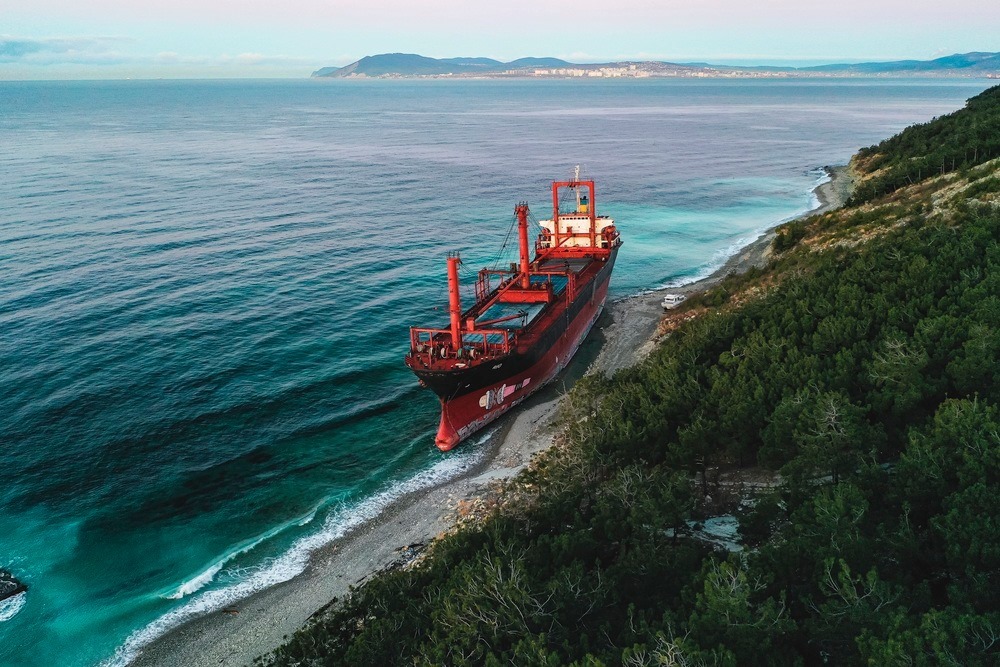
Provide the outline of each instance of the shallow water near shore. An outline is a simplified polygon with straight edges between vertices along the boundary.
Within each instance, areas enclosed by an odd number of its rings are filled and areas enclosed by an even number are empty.
[[[469,274],[496,257],[518,200],[527,199],[536,218],[545,217],[548,182],[579,165],[598,182],[597,209],[618,219],[625,241],[612,283],[612,298],[701,277],[766,228],[810,209],[823,164],[844,163],[857,148],[958,107],[988,81],[809,81],[466,82],[414,81],[333,82],[323,81],[0,83],[0,280],[0,565],[28,584],[28,592],[0,611],[0,664],[65,665],[123,664],[148,641],[195,614],[212,611],[301,571],[311,550],[370,518],[402,493],[455,476],[482,457],[482,439],[443,456],[432,445],[438,406],[401,364],[409,325],[438,325],[445,317],[444,253],[461,248]]]

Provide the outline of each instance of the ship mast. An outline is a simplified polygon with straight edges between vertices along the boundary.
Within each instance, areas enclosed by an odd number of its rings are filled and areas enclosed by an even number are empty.
[[[457,354],[462,345],[461,334],[461,308],[459,284],[458,266],[461,261],[458,252],[449,253],[447,260],[450,321],[452,343],[452,350]]]
[[[525,289],[530,289],[530,267],[528,237],[528,220],[527,218],[529,210],[527,203],[523,202],[517,205],[515,209],[515,213],[518,219],[519,235],[520,267],[520,288]]]

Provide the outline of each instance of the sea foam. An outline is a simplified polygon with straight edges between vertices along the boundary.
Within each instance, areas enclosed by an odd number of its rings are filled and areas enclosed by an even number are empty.
[[[23,607],[26,601],[26,592],[21,592],[0,602],[0,622],[4,622],[8,621],[18,614]]]
[[[290,580],[305,570],[313,552],[334,540],[341,538],[351,530],[377,517],[392,503],[406,494],[431,487],[457,477],[480,461],[484,453],[483,445],[495,433],[494,428],[475,441],[465,445],[462,451],[444,458],[428,469],[419,472],[355,504],[342,506],[332,512],[319,532],[299,538],[285,553],[254,568],[248,568],[246,578],[232,585],[200,593],[184,604],[162,615],[151,623],[131,634],[110,659],[101,663],[102,667],[125,667],[137,657],[143,648],[176,627],[195,618],[220,609],[265,589]],[[199,588],[211,581],[225,563],[237,554],[235,552],[192,579],[189,583],[204,581]]]
[[[730,244],[714,253],[711,260],[693,275],[683,276],[659,285],[650,289],[640,291],[638,295],[648,294],[666,289],[678,288],[698,282],[709,277],[724,266],[728,260],[766,234],[770,229],[810,214],[820,208],[822,204],[817,193],[820,186],[831,181],[833,176],[826,168],[820,168],[809,172],[817,176],[810,193],[810,203],[808,207],[759,229],[755,230],[750,234],[738,237]]]
[[[247,553],[267,540],[271,539],[292,526],[304,526],[312,521],[321,505],[318,506],[305,515],[282,524],[247,542],[236,547],[197,575],[183,582],[172,592],[162,596],[168,599],[181,599],[194,593],[208,585],[222,569],[228,563],[238,556]]]

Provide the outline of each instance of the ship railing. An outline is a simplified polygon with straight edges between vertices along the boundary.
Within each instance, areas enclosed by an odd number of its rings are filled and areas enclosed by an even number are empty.
[[[461,345],[456,351],[452,345],[451,330],[441,329],[411,328],[411,355],[427,356],[428,360],[445,359],[460,359],[473,361],[484,358],[495,358],[509,354],[515,338],[514,333],[504,329],[477,329],[470,331],[463,331]]]

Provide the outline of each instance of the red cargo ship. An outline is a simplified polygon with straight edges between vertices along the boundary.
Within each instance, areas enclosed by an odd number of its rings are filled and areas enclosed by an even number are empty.
[[[520,265],[511,264],[509,270],[482,269],[477,276],[475,305],[463,311],[460,300],[457,253],[448,257],[450,327],[446,329],[410,328],[411,348],[404,361],[425,385],[440,397],[442,411],[435,445],[442,451],[447,451],[512,408],[555,377],[566,366],[603,310],[612,271],[621,241],[613,219],[596,214],[594,181],[579,179],[579,167],[573,180],[552,183],[553,218],[541,221],[533,260],[529,257],[528,206],[522,202],[515,209],[519,234]],[[566,188],[572,193],[573,211],[560,211],[559,193]]]

